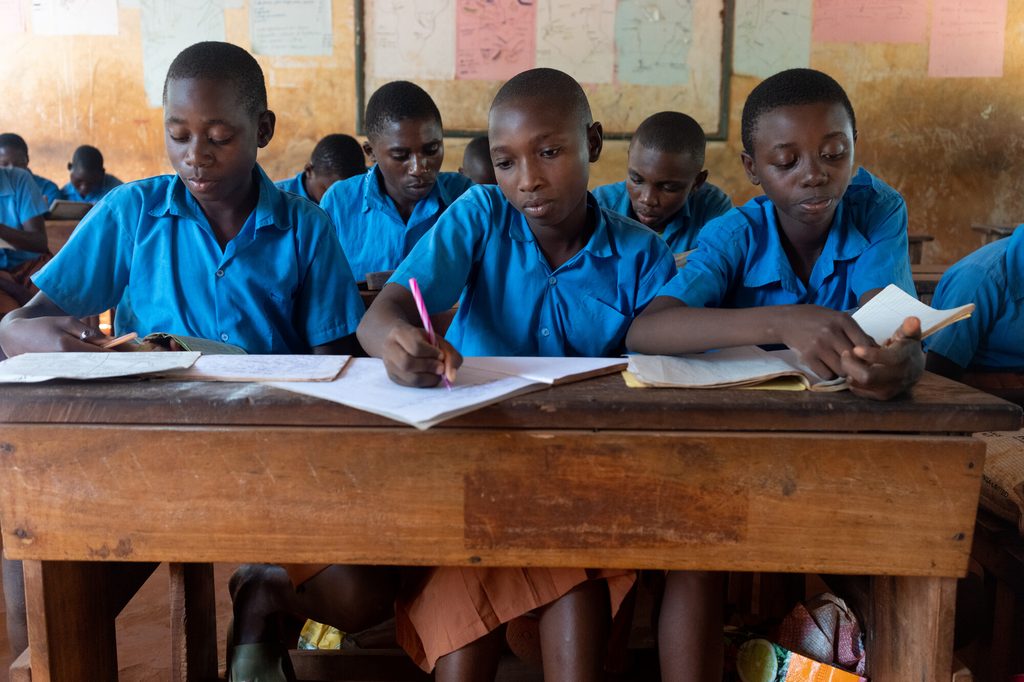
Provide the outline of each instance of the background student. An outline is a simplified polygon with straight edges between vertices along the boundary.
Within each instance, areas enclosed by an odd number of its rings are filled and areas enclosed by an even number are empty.
[[[37,291],[30,278],[50,259],[43,216],[48,207],[30,173],[22,168],[0,167],[0,242],[0,300],[0,318],[27,302]]]
[[[420,87],[407,81],[395,81],[381,86],[368,101],[365,115],[367,139],[363,149],[375,164],[367,173],[335,184],[322,196],[321,205],[334,222],[343,249],[357,278],[361,280],[369,273],[393,270],[452,202],[470,186],[470,180],[459,173],[439,172],[444,156],[443,133],[441,115],[430,96]]]
[[[61,198],[60,190],[54,182],[33,173],[29,168],[29,152],[27,143],[21,136],[14,133],[1,133],[0,138],[0,168],[8,168],[12,167],[21,168],[31,173],[34,182],[42,195],[48,206],[55,200]]]
[[[470,140],[464,151],[462,165],[459,169],[459,173],[466,176],[475,184],[496,184],[495,171],[489,154],[489,141],[487,136],[477,136]]]
[[[61,198],[66,200],[92,203],[96,203],[115,187],[123,184],[121,180],[112,175],[106,173],[102,154],[98,148],[87,145],[81,145],[74,151],[72,159],[68,164],[69,176],[69,181],[61,190]]]
[[[361,145],[353,137],[343,134],[332,134],[324,137],[318,142],[303,170],[293,177],[275,183],[279,189],[291,192],[319,204],[324,194],[334,183],[366,172],[365,159]]]
[[[659,233],[675,255],[695,249],[698,234],[705,224],[732,209],[732,201],[725,192],[707,181],[708,171],[704,168],[706,141],[704,131],[694,119],[683,113],[667,111],[655,114],[644,120],[633,135],[628,151],[626,181],[597,187],[593,192],[600,205],[638,221]]]

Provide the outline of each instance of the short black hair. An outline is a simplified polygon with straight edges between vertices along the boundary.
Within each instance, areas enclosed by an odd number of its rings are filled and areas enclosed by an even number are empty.
[[[267,110],[267,94],[263,72],[255,58],[244,49],[227,42],[207,41],[194,44],[180,52],[169,67],[163,90],[163,101],[166,105],[168,84],[171,80],[190,79],[208,80],[229,83],[235,88],[240,102],[251,116],[256,117]]]
[[[741,135],[744,151],[749,154],[753,154],[753,140],[759,120],[763,115],[780,107],[822,103],[842,105],[849,115],[852,130],[856,133],[856,122],[853,107],[845,91],[836,80],[824,73],[812,69],[800,68],[783,71],[766,79],[756,86],[747,98],[742,112]]]
[[[9,132],[0,134],[0,147],[9,147],[9,148],[21,151],[27,155],[28,153],[28,146],[25,140],[19,134]]]
[[[520,73],[505,83],[496,94],[490,107],[491,111],[510,102],[526,99],[539,99],[548,101],[557,110],[567,110],[576,115],[583,126],[588,126],[593,123],[593,117],[587,96],[580,84],[570,75],[557,69],[547,68],[534,68]]]
[[[87,145],[82,145],[74,150],[71,162],[71,166],[76,167],[83,171],[92,172],[102,171],[104,168],[104,161],[103,156],[99,149],[93,146]]]
[[[472,138],[464,150],[464,157],[479,156],[490,161],[489,137],[485,135]]]
[[[651,115],[642,122],[633,135],[632,142],[655,151],[672,154],[684,154],[694,159],[699,165],[703,166],[706,149],[706,136],[700,124],[688,114],[671,111],[665,111]]]
[[[364,173],[366,169],[366,159],[360,143],[354,138],[345,134],[331,134],[322,138],[315,147],[311,156],[311,163],[315,171],[330,172],[339,176],[343,179]]]
[[[383,132],[384,128],[390,123],[411,119],[434,119],[443,127],[440,111],[430,96],[423,88],[409,81],[393,81],[383,85],[374,92],[367,103],[365,115],[365,128],[368,137],[375,137]]]

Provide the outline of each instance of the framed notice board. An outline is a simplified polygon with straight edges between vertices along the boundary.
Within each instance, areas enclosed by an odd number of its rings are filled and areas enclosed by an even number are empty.
[[[674,110],[688,113],[701,123],[710,139],[724,139],[727,132],[733,0],[450,0],[355,0],[356,46],[357,126],[364,133],[363,114],[368,96],[381,85],[391,80],[411,80],[429,92],[441,111],[447,136],[469,136],[486,132],[488,106],[503,82],[524,69],[545,66],[566,70],[584,85],[596,120],[602,122],[607,138],[628,138],[643,119],[657,111]]]

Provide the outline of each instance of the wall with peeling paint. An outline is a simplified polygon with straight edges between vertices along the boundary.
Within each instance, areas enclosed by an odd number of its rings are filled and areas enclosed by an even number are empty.
[[[857,112],[860,138],[856,149],[860,162],[902,192],[908,201],[912,231],[932,234],[937,240],[925,246],[925,260],[950,263],[981,244],[969,226],[975,222],[1015,223],[1024,221],[1024,34],[1024,2],[1010,2],[1003,78],[996,79],[927,79],[928,45],[814,45],[811,66],[827,71],[847,87]],[[161,111],[147,106],[142,88],[140,22],[138,9],[121,9],[118,37],[82,37],[6,36],[0,47],[0,80],[6,87],[0,110],[0,129],[20,132],[30,143],[33,170],[62,184],[66,181],[66,163],[75,145],[88,142],[103,149],[109,171],[126,180],[168,171],[163,149]],[[334,0],[334,56],[322,58],[258,58],[267,73],[271,106],[278,114],[277,135],[260,159],[273,178],[286,177],[299,169],[319,137],[329,132],[352,132],[355,124],[354,59],[354,20],[351,0]],[[742,202],[757,194],[744,177],[739,160],[739,118],[743,102],[757,80],[738,76],[732,80],[729,140],[709,144],[708,164],[713,180]],[[626,142],[610,141],[592,172],[592,185],[621,179],[625,169]],[[228,9],[226,13],[229,40],[245,46],[250,43],[246,10]],[[457,169],[465,140],[449,140],[445,168]]]

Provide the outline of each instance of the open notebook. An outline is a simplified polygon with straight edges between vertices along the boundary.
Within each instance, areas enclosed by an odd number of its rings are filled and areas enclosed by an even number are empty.
[[[550,386],[616,372],[625,367],[626,359],[583,358],[502,357],[467,357],[458,372],[452,390],[440,386],[429,388],[415,388],[398,385],[388,377],[382,361],[376,358],[357,358],[352,360],[338,379],[324,383],[290,383],[270,384],[278,388],[335,402],[402,422],[424,430],[445,420],[518,395]]]
[[[846,390],[845,379],[824,380],[800,362],[796,353],[789,349],[766,351],[756,346],[745,346],[697,354],[677,356],[631,356],[625,377],[627,385],[634,387],[673,387],[696,388],[759,387],[794,390],[833,391]],[[852,315],[865,332],[881,345],[885,344],[898,330],[905,318],[912,316],[920,318],[923,338],[970,315],[975,305],[970,304],[947,310],[936,310],[893,285],[889,285]]]

